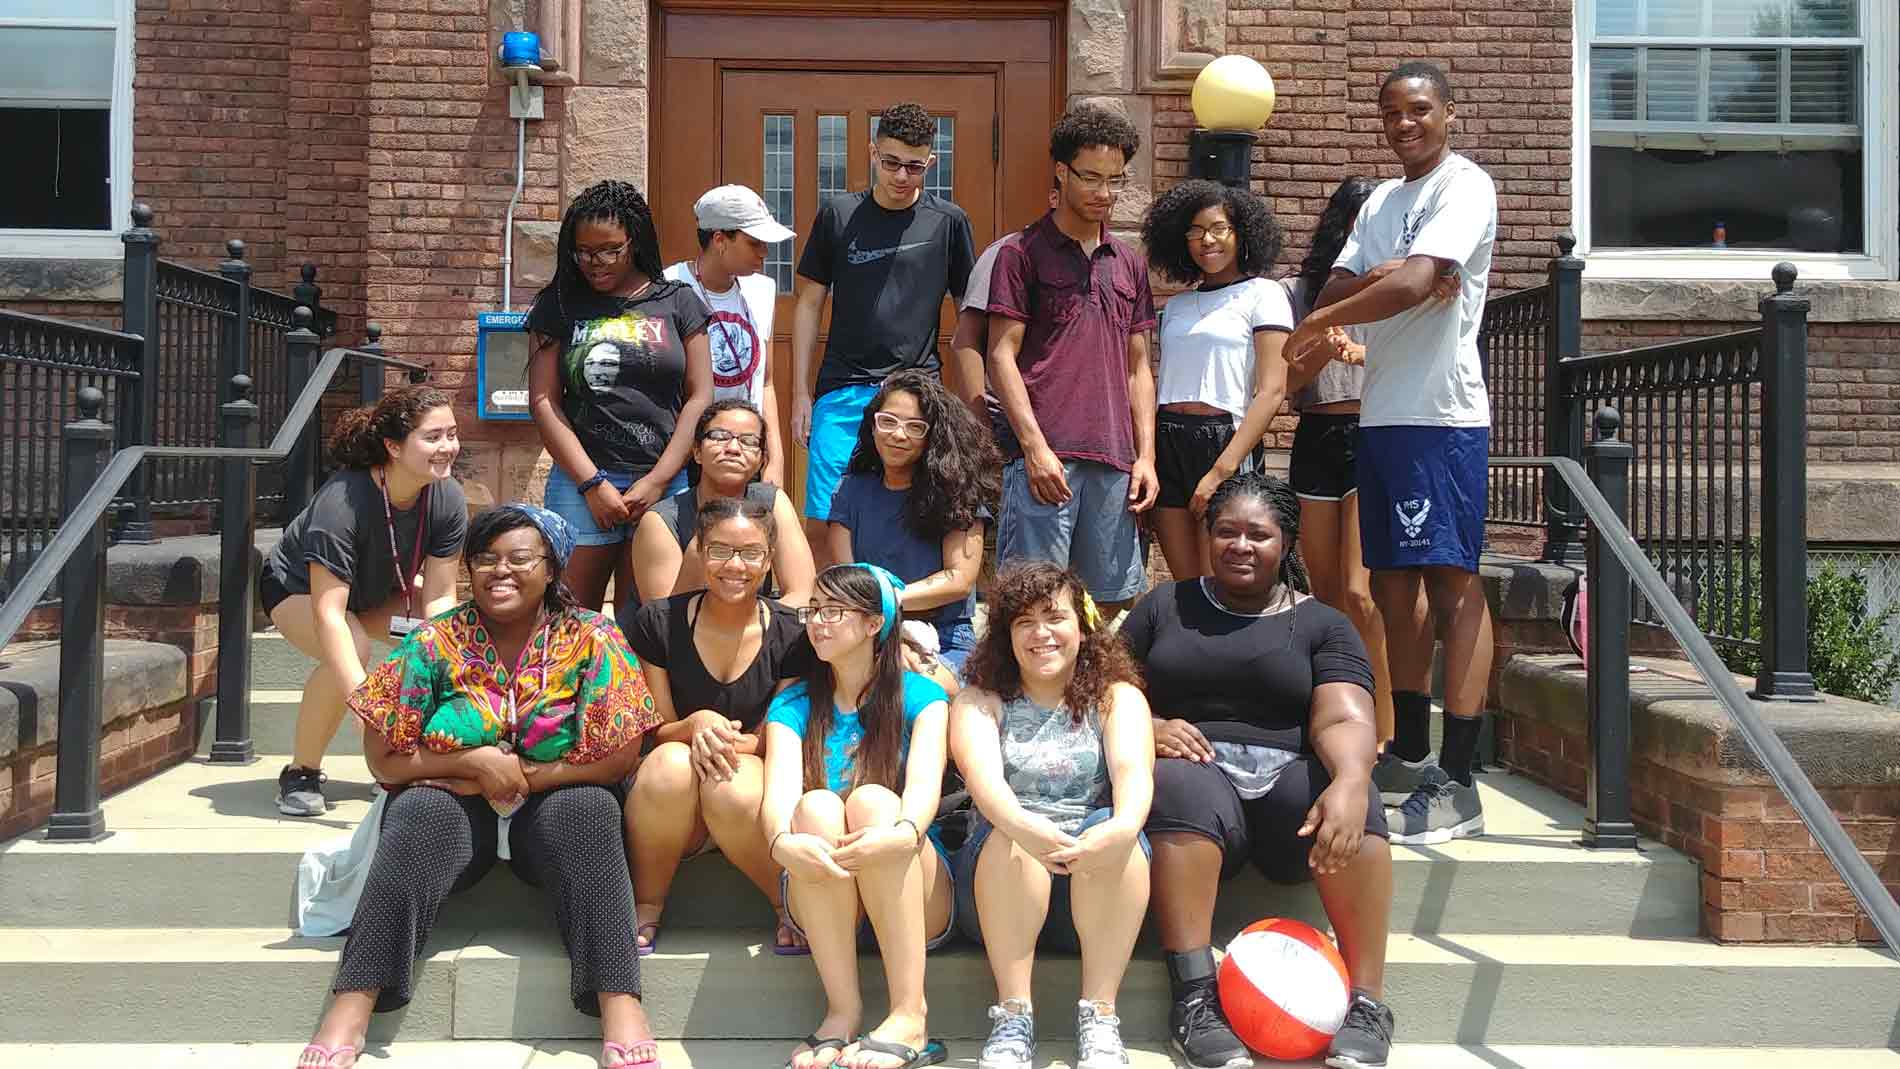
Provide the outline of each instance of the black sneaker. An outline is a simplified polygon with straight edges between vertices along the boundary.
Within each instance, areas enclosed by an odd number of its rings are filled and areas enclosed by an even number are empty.
[[[1170,1017],[1171,1047],[1194,1069],[1247,1069],[1253,1065],[1252,1055],[1230,1027],[1221,1008],[1216,984],[1209,980],[1184,985],[1171,1010]]]
[[[328,779],[320,770],[287,766],[280,772],[276,805],[281,814],[296,817],[322,816],[327,812],[327,804],[321,785]]]
[[[1394,1017],[1390,1008],[1360,991],[1354,991],[1343,1024],[1331,1042],[1325,1064],[1334,1069],[1379,1069],[1386,1066],[1394,1028]]]

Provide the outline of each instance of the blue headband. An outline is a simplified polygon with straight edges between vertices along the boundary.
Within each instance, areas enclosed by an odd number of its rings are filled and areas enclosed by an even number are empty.
[[[558,564],[565,567],[576,545],[576,535],[572,526],[561,516],[544,508],[526,503],[509,503],[499,508],[525,516],[542,534]]]
[[[886,640],[900,619],[899,595],[905,587],[905,583],[886,569],[878,565],[860,562],[849,566],[863,569],[872,575],[879,587],[883,621],[878,634],[879,641]]]

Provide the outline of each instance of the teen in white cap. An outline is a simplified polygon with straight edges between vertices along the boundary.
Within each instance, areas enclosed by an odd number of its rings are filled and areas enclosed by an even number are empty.
[[[714,399],[737,398],[751,403],[764,414],[768,440],[780,443],[777,405],[770,358],[776,290],[774,279],[763,271],[769,245],[794,238],[794,231],[776,221],[758,193],[744,185],[720,185],[704,194],[694,205],[700,253],[696,260],[684,260],[665,268],[664,277],[693,286],[712,313],[708,328],[714,376]],[[766,466],[759,476],[770,484],[783,485],[783,448],[766,449]]]

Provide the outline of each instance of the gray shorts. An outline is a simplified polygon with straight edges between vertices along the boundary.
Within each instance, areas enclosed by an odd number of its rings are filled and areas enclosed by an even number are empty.
[[[1146,571],[1134,513],[1128,511],[1129,474],[1102,463],[1079,460],[1063,460],[1063,469],[1072,497],[1062,505],[1046,505],[1032,496],[1023,460],[1017,459],[1005,466],[998,540],[998,561],[1017,559],[1047,560],[1073,569],[1096,601],[1119,602],[1131,599],[1146,590]]]

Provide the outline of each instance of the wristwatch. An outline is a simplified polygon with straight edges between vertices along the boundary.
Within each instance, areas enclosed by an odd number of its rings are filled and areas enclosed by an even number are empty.
[[[580,495],[584,496],[594,488],[607,480],[606,474],[602,471],[597,470],[596,474],[578,484],[577,490]]]

